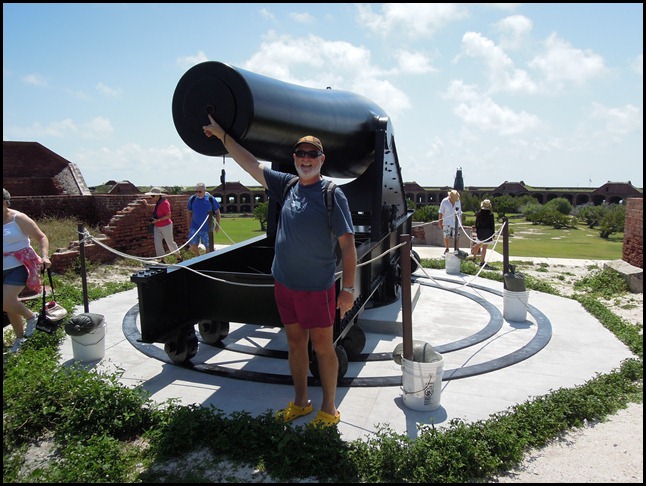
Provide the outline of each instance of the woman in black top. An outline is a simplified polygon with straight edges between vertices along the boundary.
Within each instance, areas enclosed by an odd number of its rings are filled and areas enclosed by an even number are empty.
[[[492,238],[495,232],[495,225],[494,216],[491,207],[491,203],[489,199],[484,199],[481,204],[481,208],[476,215],[475,225],[477,237],[476,243],[471,250],[474,257],[480,252],[480,266],[485,265],[485,258],[487,247],[487,242],[492,240]]]

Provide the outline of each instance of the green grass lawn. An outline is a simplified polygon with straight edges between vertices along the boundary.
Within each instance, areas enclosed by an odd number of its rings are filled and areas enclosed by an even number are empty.
[[[577,229],[556,229],[542,225],[534,225],[521,218],[509,217],[510,231],[509,249],[511,257],[575,258],[579,259],[612,260],[622,259],[623,233],[614,234],[608,239],[599,238],[599,230],[592,230],[581,224]],[[221,217],[221,231],[215,234],[215,245],[225,245],[237,243],[266,234],[260,228],[260,222],[252,217],[240,217],[231,215]],[[70,241],[78,239],[77,222],[70,218],[65,220],[48,218],[37,221],[41,229],[49,236],[51,248],[67,247]],[[496,247],[496,251],[503,253],[502,238]],[[88,228],[91,234],[100,234],[99,228]],[[501,223],[497,222],[498,229]]]
[[[523,257],[566,258],[604,260],[614,260],[622,258],[623,240],[623,233],[612,234],[608,239],[599,238],[599,230],[592,230],[583,224],[575,229],[556,229],[542,225],[534,225],[523,220],[514,221],[510,219],[509,224],[514,234],[510,234],[509,245],[510,256]],[[502,254],[502,239],[495,249]]]
[[[623,233],[614,234],[607,240],[599,237],[599,231],[590,229],[581,224],[577,229],[556,229],[542,225],[534,225],[522,219],[509,218],[509,224],[513,234],[510,234],[509,246],[510,256],[519,257],[567,258],[605,260],[622,259]],[[260,222],[254,218],[232,217],[223,217],[221,221],[222,229],[215,239],[215,244],[226,244],[237,243],[264,234],[260,229]],[[502,238],[495,249],[502,254]],[[499,222],[496,228],[500,228]]]
[[[215,234],[214,245],[227,245],[241,242],[251,238],[264,235],[265,231],[260,230],[260,221],[252,217],[236,217],[222,216],[220,223],[221,228],[219,232]]]

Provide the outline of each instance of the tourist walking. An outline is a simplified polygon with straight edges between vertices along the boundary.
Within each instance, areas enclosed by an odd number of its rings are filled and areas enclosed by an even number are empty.
[[[21,212],[10,208],[11,195],[8,190],[3,188],[3,310],[7,315],[16,337],[11,350],[14,353],[18,351],[26,339],[35,333],[38,317],[38,313],[31,311],[18,297],[26,286],[36,293],[41,293],[42,285],[40,275],[43,270],[51,267],[51,262],[49,256],[49,240],[33,219]],[[41,253],[40,257],[31,245],[32,240],[37,243]]]
[[[144,194],[152,199],[153,205],[144,200],[148,207],[154,207],[153,213],[150,221],[154,226],[153,234],[156,256],[161,257],[161,262],[166,263],[163,257],[166,253],[163,244],[164,240],[170,251],[176,254],[178,262],[182,261],[178,246],[174,241],[173,232],[173,222],[171,218],[171,205],[160,187],[153,187],[150,191]]]

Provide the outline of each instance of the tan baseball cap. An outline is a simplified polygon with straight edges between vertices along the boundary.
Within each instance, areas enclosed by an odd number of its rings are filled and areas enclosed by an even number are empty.
[[[296,149],[300,144],[307,143],[317,147],[320,152],[324,152],[323,147],[321,142],[318,138],[311,135],[307,135],[299,139],[297,143],[295,144],[294,149]]]

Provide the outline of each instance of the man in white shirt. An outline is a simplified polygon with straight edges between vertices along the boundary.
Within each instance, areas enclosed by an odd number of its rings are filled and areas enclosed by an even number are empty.
[[[461,219],[462,213],[459,193],[455,190],[450,190],[445,198],[441,202],[439,210],[439,228],[443,230],[444,243],[445,247],[445,254],[449,252],[449,240],[455,237],[456,247],[459,236],[459,224],[455,219]]]

